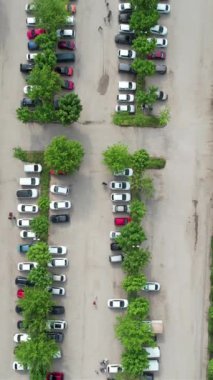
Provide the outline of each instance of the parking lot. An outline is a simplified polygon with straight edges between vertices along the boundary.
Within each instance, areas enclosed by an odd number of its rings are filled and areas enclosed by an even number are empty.
[[[161,350],[160,372],[156,379],[165,380],[205,380],[207,345],[208,261],[209,246],[212,229],[212,161],[211,98],[212,58],[211,25],[213,6],[209,0],[204,5],[200,0],[192,1],[170,2],[172,8],[171,15],[164,21],[169,30],[168,37],[167,59],[168,71],[166,76],[151,78],[148,82],[159,83],[168,93],[172,119],[167,127],[159,130],[153,129],[120,128],[111,125],[111,117],[116,101],[118,77],[116,48],[113,37],[117,32],[117,2],[111,3],[112,17],[111,25],[105,25],[103,19],[106,15],[106,2],[93,0],[86,4],[80,0],[77,4],[77,56],[74,80],[84,108],[79,122],[69,129],[63,129],[59,126],[24,125],[17,121],[15,111],[22,96],[22,89],[25,83],[19,72],[19,63],[24,61],[27,50],[24,2],[15,3],[10,0],[6,3],[1,0],[1,42],[0,46],[1,92],[0,112],[1,120],[1,181],[0,188],[2,252],[0,272],[1,284],[1,318],[2,328],[0,346],[0,379],[11,380],[25,377],[12,371],[13,347],[12,337],[16,330],[17,316],[14,311],[16,295],[14,280],[17,274],[16,263],[21,260],[16,251],[16,245],[19,241],[18,230],[7,218],[8,212],[16,210],[17,204],[15,193],[18,187],[18,178],[23,176],[23,164],[12,157],[12,147],[19,146],[28,149],[41,149],[47,145],[53,136],[63,134],[80,141],[85,146],[85,158],[78,174],[60,181],[73,184],[71,198],[73,207],[70,227],[50,227],[50,243],[68,245],[70,265],[68,271],[67,294],[63,303],[66,308],[65,318],[68,322],[68,329],[62,349],[64,358],[56,367],[64,371],[66,380],[95,380],[103,375],[94,373],[98,368],[98,362],[106,356],[112,362],[119,362],[121,349],[119,343],[114,337],[113,325],[117,314],[107,309],[107,298],[124,296],[120,286],[122,271],[109,266],[108,257],[110,252],[108,233],[113,227],[111,209],[110,192],[102,187],[101,182],[111,180],[110,175],[101,163],[103,150],[115,142],[127,143],[132,151],[144,147],[153,155],[164,156],[167,160],[166,169],[153,173],[156,190],[154,199],[148,202],[148,211],[145,221],[149,247],[152,253],[152,261],[147,271],[149,278],[161,282],[161,293],[151,297],[151,318],[164,320],[165,332],[159,343]],[[97,309],[92,303],[97,296]],[[97,30],[102,24],[103,32]]]

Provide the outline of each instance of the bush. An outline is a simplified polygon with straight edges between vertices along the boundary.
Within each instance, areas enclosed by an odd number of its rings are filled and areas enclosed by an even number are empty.
[[[48,212],[49,214],[49,197],[47,196],[41,196],[38,201],[38,205],[40,210],[41,210],[42,214],[46,214]]]
[[[147,176],[145,177],[146,176],[142,177],[142,190],[143,194],[147,200],[148,199],[153,198],[154,192],[154,190],[153,179],[150,177]]]
[[[147,165],[147,169],[162,169],[164,168],[166,164],[166,160],[164,158],[160,157],[150,157],[148,162]]]
[[[27,161],[28,155],[26,151],[19,147],[13,149],[14,153],[14,157],[21,160],[22,161],[28,162]]]
[[[213,359],[211,359],[208,364],[208,380],[213,380]]]
[[[115,113],[113,116],[113,123],[116,125],[128,127],[133,127],[131,126],[138,127],[142,127],[159,128],[163,126],[161,124],[160,126],[160,121],[159,117],[152,115],[147,115],[143,114],[141,111],[136,113],[134,116],[130,115],[127,113]]]

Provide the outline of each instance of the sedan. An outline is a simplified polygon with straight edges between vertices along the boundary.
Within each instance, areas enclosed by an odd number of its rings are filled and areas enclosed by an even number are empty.
[[[29,368],[25,367],[20,363],[16,361],[14,361],[13,364],[13,369],[18,371],[22,371],[29,370]]]
[[[165,36],[167,33],[167,28],[164,26],[160,25],[156,25],[150,28],[150,33],[161,36]]]
[[[19,244],[17,247],[18,252],[21,253],[26,254],[29,250],[32,245],[33,244]]]
[[[142,289],[143,291],[152,292],[156,292],[160,290],[160,284],[157,282],[147,282]]]
[[[114,309],[124,309],[128,307],[128,300],[126,299],[109,299],[107,303],[108,307]]]
[[[17,219],[17,226],[21,228],[26,228],[30,227],[30,224],[33,219],[31,218],[27,219]]]
[[[48,320],[47,323],[47,329],[50,330],[63,330],[67,328],[67,322],[63,320]]]
[[[59,296],[65,295],[65,289],[62,287],[52,287],[48,290],[50,291],[52,295],[56,295],[58,296],[61,295]]]
[[[39,209],[37,205],[33,204],[19,204],[17,207],[18,212],[23,213],[38,213]]]
[[[157,100],[162,101],[166,101],[168,98],[168,93],[167,95],[164,91],[158,90],[156,92]]]
[[[72,40],[61,40],[63,41],[59,41],[58,44],[58,48],[61,49],[71,50],[75,50],[75,42]]]
[[[114,242],[110,244],[110,247],[112,251],[115,251],[122,250],[122,249],[119,245],[118,243]]]
[[[22,64],[21,62],[20,67],[20,71],[23,73],[28,73],[32,71],[34,67],[34,64],[32,63]]]
[[[114,220],[114,224],[117,226],[123,226],[131,222],[132,220],[132,218],[130,217],[115,217]]]
[[[26,93],[26,95],[30,93],[34,87],[35,86],[29,85],[25,85],[27,86],[24,86],[23,91],[25,95]]]
[[[34,39],[39,35],[46,33],[46,30],[41,28],[36,28],[38,29],[32,29],[27,31],[27,35],[28,39]]]
[[[130,22],[131,14],[132,13],[119,13],[119,15],[118,19],[119,23],[128,23]]]
[[[114,202],[121,202],[119,201],[125,202],[129,202],[131,199],[131,194],[129,193],[112,193],[111,196],[111,200]]]
[[[108,364],[106,368],[106,372],[112,374],[119,373],[124,371],[122,366],[119,364]]]
[[[54,223],[65,223],[70,221],[70,216],[67,214],[62,214],[60,215],[52,215],[50,218],[51,222]]]
[[[61,87],[66,90],[74,90],[74,82],[70,80],[64,80],[62,83]]]
[[[68,259],[66,258],[58,258],[57,256],[57,258],[50,260],[49,264],[48,262],[48,267],[59,268],[64,267],[68,267]]]
[[[117,97],[117,101],[122,103],[126,102],[130,103],[134,102],[134,100],[135,98],[133,94],[118,94]]]
[[[28,230],[22,230],[20,233],[20,237],[23,239],[36,239],[36,235],[34,231]]]
[[[39,45],[34,41],[29,41],[27,47],[28,45],[28,50],[31,51],[39,50]]]
[[[36,101],[29,98],[26,98],[26,97],[22,99],[20,105],[22,107],[28,107],[32,108],[30,107],[35,107],[37,103]]]
[[[36,18],[34,17],[27,17],[26,19],[26,23],[27,27],[35,27],[36,23]]]
[[[26,13],[33,13],[35,10],[35,5],[31,3],[28,4],[28,3],[25,5],[25,9]]]
[[[72,76],[74,71],[72,67],[68,66],[56,66],[55,69],[56,72],[62,75],[68,76]]]
[[[134,114],[135,112],[135,107],[134,105],[126,104],[117,104],[115,107],[115,111],[118,112],[126,112],[130,114]]]
[[[39,53],[30,53],[26,54],[26,59],[29,61],[34,61],[36,57],[38,54]]]
[[[131,45],[133,41],[134,37],[133,35],[127,34],[122,34],[120,33],[116,35],[115,38],[115,42],[120,44]]]
[[[19,184],[22,186],[38,186],[40,183],[40,179],[36,177],[23,177],[19,179]]]
[[[36,189],[20,189],[16,191],[16,194],[17,198],[37,198],[39,194],[38,190]]]
[[[130,213],[130,206],[128,205],[113,205],[112,208],[112,212],[115,213]]]
[[[38,264],[37,262],[19,262],[17,265],[17,269],[22,272],[23,271],[31,271],[32,269],[37,268]]]
[[[65,313],[65,309],[64,306],[52,306],[50,313],[54,315],[60,315]]]
[[[65,246],[49,246],[49,253],[53,255],[63,255],[67,254],[67,247]]]
[[[167,70],[167,66],[163,64],[157,64],[155,67],[155,69],[156,73],[161,74],[166,74]]]
[[[131,3],[121,3],[118,5],[118,9],[120,13],[130,13],[132,12],[132,8]]]
[[[75,31],[72,29],[58,29],[56,32],[57,37],[60,38],[74,38],[75,36]]]
[[[133,50],[124,49],[120,49],[119,51],[118,49],[118,58],[125,59],[135,59],[136,57],[136,52]]]
[[[125,33],[132,35],[134,35],[135,32],[134,31],[130,29],[130,25],[128,24],[120,24],[119,31],[120,33],[124,33],[127,34]]]
[[[171,8],[169,4],[159,3],[157,5],[157,11],[161,14],[166,14],[170,13]]]
[[[64,380],[64,373],[62,372],[49,372],[48,374],[47,372],[46,380]]]
[[[24,290],[22,289],[18,289],[17,292],[17,298],[22,298],[20,299],[24,298]]]
[[[121,171],[119,172],[114,172],[114,176],[124,176],[131,177],[133,174],[133,169],[131,168],[126,168]]]
[[[14,335],[13,340],[15,343],[26,342],[30,339],[28,334],[24,333],[18,333]]]
[[[58,195],[66,195],[70,194],[71,190],[69,186],[55,185],[51,185],[50,190],[51,193]]]
[[[30,286],[30,287],[34,286],[34,283],[27,278],[28,277],[21,276],[17,276],[15,280],[15,284],[19,286],[19,285],[22,286]]]
[[[148,60],[165,60],[166,58],[166,53],[163,51],[158,50],[152,53],[146,55],[148,56],[146,56]]]
[[[109,184],[109,188],[113,190],[130,190],[130,182],[124,181],[119,182],[117,181],[111,181]]]
[[[71,208],[71,202],[69,201],[62,200],[64,201],[54,201],[50,202],[50,209],[52,210],[56,210],[69,209]]]
[[[150,42],[153,40],[156,42],[156,47],[160,48],[164,48],[168,46],[168,40],[165,38],[148,38],[147,41]]]
[[[117,239],[115,238],[121,235],[121,232],[115,231],[110,231],[110,232],[109,236],[111,240]]]
[[[24,172],[29,173],[40,173],[42,170],[42,166],[39,164],[33,163],[31,164],[25,164],[24,167]]]
[[[64,274],[55,274],[52,276],[52,280],[55,282],[66,282],[66,275]]]

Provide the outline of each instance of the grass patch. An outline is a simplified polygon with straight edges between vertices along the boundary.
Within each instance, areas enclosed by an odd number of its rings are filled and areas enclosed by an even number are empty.
[[[164,168],[166,164],[166,160],[164,158],[160,157],[150,157],[149,160],[148,164],[146,169],[162,169]]]
[[[134,115],[130,115],[125,112],[121,112],[123,113],[114,113],[113,118],[113,123],[116,125],[128,127],[139,127],[146,128],[146,127],[153,128],[161,128],[165,126],[160,125],[160,119],[158,116],[150,115],[145,115],[141,112],[136,112],[136,114]]]

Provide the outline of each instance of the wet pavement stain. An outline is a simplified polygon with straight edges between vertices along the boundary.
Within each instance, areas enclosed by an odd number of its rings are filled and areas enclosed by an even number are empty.
[[[195,236],[195,240],[194,249],[196,250],[197,243],[198,239],[198,224],[199,218],[197,212],[197,208],[198,202],[197,200],[193,200],[193,201],[195,212],[193,216],[194,216],[194,220]]]
[[[100,79],[99,82],[97,91],[102,95],[104,95],[106,93],[109,83],[109,75],[107,74],[103,74]]]

